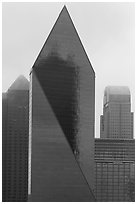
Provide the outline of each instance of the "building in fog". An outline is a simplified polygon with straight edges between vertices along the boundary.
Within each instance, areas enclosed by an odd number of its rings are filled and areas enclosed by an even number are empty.
[[[103,115],[101,115],[100,120],[100,137],[103,138],[118,138],[133,139],[133,113],[131,113],[131,99],[130,92],[128,88],[129,87],[121,86],[107,86],[104,93],[103,110]]]
[[[102,201],[103,202],[114,202],[112,201],[119,202],[130,202],[135,200],[135,140],[133,139],[104,139],[96,138],[95,141],[95,175],[96,179],[95,186],[95,195],[98,202]]]
[[[94,123],[95,101],[95,74],[72,21],[66,7],[64,7],[61,12],[53,28],[32,68],[30,75],[31,82],[30,89],[30,126],[29,147],[30,151],[29,158],[29,201],[45,202],[50,201],[54,202],[69,201],[94,201],[93,188],[94,190]]]
[[[100,138],[95,139],[95,175],[96,179],[95,186],[95,193],[97,201],[111,202],[112,201],[118,202],[127,201],[135,201],[135,141],[133,138],[133,113],[131,113],[131,98],[129,89],[126,87],[112,86],[114,87],[110,86],[106,88],[104,93],[103,110],[103,114],[100,118]]]
[[[28,124],[28,119],[29,113],[28,115],[29,99],[29,82],[25,77],[21,76],[16,79],[16,80],[11,86],[6,93],[3,93],[2,98],[2,155],[2,202],[22,202],[27,201],[28,195],[28,129],[29,131]]]

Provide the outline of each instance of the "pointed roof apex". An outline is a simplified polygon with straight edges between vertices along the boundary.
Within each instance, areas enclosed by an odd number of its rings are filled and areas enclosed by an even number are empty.
[[[13,90],[29,90],[29,81],[22,75],[20,75],[13,83],[9,88],[8,91]]]
[[[62,12],[66,12],[69,13],[67,8],[66,5],[64,5],[60,13],[61,15]]]
[[[63,7],[63,9],[67,9],[65,4]]]
[[[58,21],[58,20],[63,13],[67,13],[69,16],[70,18],[70,15],[66,6],[65,4],[59,14],[57,21]],[[55,24],[56,24],[56,23],[55,22]]]
[[[78,66],[85,68],[85,64],[88,68],[87,69],[91,68],[92,73],[95,74],[91,64],[84,48],[81,41],[77,31],[72,20],[70,15],[67,9],[66,5],[64,5],[54,25],[51,30],[51,31],[44,44],[32,68],[32,69],[36,69],[47,60],[50,55],[54,53],[62,59],[66,61],[67,61],[70,56],[73,58],[74,63],[77,63],[77,67]]]
[[[68,11],[66,5],[64,5],[62,10],[64,10],[64,9]]]

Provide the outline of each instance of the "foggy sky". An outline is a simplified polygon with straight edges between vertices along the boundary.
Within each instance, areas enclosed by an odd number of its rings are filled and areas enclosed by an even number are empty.
[[[135,81],[135,74],[134,43],[135,45],[134,36],[134,3],[113,3],[108,2],[106,3],[65,3],[75,26],[95,72],[96,77],[95,81],[96,85],[96,125],[96,137],[99,137],[100,116],[102,113],[103,108],[102,106],[104,90],[107,85],[117,85],[128,86],[130,89],[132,97],[132,111],[134,111],[134,93],[135,89],[134,85]],[[9,87],[20,74],[23,74],[29,80],[29,72],[35,61],[37,56],[50,32],[64,4],[64,3],[27,3],[2,3],[2,41],[3,45],[2,52],[2,80],[2,92],[6,91]]]

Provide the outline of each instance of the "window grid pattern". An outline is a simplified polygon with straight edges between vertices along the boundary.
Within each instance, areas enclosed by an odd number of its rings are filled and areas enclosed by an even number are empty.
[[[103,202],[110,201],[108,202],[113,201],[117,202],[124,201],[133,201],[133,195],[131,195],[135,192],[131,192],[131,182],[134,178],[134,174],[131,175],[131,169],[135,168],[134,167],[134,162],[117,163],[113,162],[96,162],[95,172],[96,177],[95,192],[97,200],[98,201],[105,201]]]
[[[4,172],[6,179],[4,183],[3,192],[3,201],[10,202],[22,201],[27,201],[28,189],[28,135],[28,91],[9,91],[8,93],[7,112],[7,116],[6,114],[7,120],[6,135],[3,135],[6,137],[5,150],[4,148],[5,156],[5,167]]]
[[[95,193],[97,201],[105,201],[103,202],[109,201],[109,202],[113,201],[117,202],[126,201],[134,201],[135,197],[134,193],[135,191],[135,140],[126,140],[106,139],[96,139],[95,142],[95,175],[96,179],[95,186]]]

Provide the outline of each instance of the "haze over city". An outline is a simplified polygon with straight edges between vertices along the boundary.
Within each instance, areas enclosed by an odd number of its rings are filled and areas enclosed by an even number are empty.
[[[134,85],[135,81],[134,76],[134,67],[135,69],[134,59],[134,3],[65,3],[69,12],[85,49],[95,72],[96,77],[95,81],[96,85],[95,89],[96,97],[96,121],[95,125],[96,131],[96,137],[99,137],[99,120],[102,113],[102,106],[104,90],[107,85],[117,85],[128,86],[131,92],[132,100],[132,110],[134,113]],[[22,73],[29,80],[29,73],[41,48],[48,36],[64,4],[64,3],[3,3],[3,27],[2,31],[3,37],[3,65],[2,72],[3,84],[2,88],[3,92],[7,90],[17,77]]]
[[[135,202],[135,148],[134,125],[134,91],[135,75],[134,52],[134,3],[64,3],[56,3],[3,3],[3,81],[2,104],[2,202]]]

